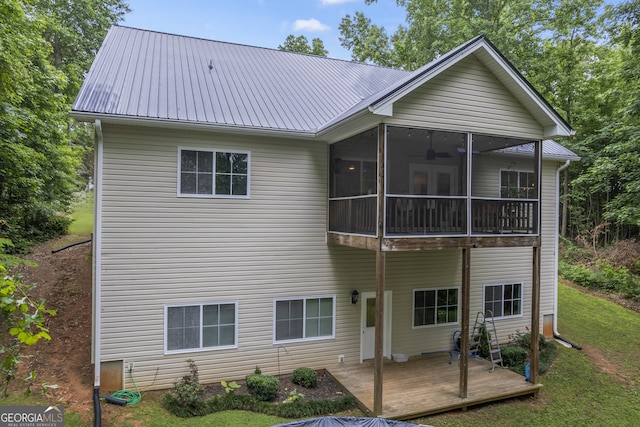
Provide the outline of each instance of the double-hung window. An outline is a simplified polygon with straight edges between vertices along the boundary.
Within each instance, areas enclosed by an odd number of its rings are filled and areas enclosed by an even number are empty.
[[[523,287],[522,283],[509,283],[511,284],[487,285],[484,286],[484,306],[485,316],[490,316],[491,312],[494,318],[513,317],[522,315],[522,295]]]
[[[234,301],[230,303],[215,303],[180,305],[165,305],[165,353],[193,351],[212,349],[233,348],[237,347],[237,305]]]
[[[179,148],[179,173],[178,194],[182,196],[244,198],[249,197],[250,153],[242,151],[211,150]]]
[[[413,319],[413,328],[429,326],[458,323],[459,313],[459,288],[439,288],[437,289],[420,289],[414,290]]]
[[[536,190],[535,175],[533,172],[525,171],[502,170],[500,176],[500,193],[502,198],[535,199],[537,196]]]
[[[287,341],[312,340],[318,339],[334,338],[335,322],[335,296],[322,296],[320,297],[310,297],[290,299],[279,299],[274,301],[274,342]]]

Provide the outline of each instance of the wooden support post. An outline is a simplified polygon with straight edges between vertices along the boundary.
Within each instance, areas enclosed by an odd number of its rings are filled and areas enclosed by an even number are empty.
[[[460,360],[459,393],[460,398],[467,398],[468,372],[468,361],[470,333],[469,329],[470,317],[470,248],[464,247],[462,250],[462,288],[461,299],[462,303],[461,318]]]
[[[377,188],[377,232],[378,244],[376,250],[376,269],[375,338],[374,381],[374,416],[378,416],[382,415],[383,400],[383,362],[384,334],[384,305],[385,283],[385,265],[386,257],[382,247],[382,243],[384,232],[385,211],[384,188],[385,181],[384,176],[385,167],[384,158],[386,137],[384,124],[378,124],[378,153]]]
[[[539,343],[538,345],[540,330],[540,259],[540,246],[533,246],[533,276],[532,291],[531,336],[530,361],[530,381],[533,385],[538,383],[539,351]]]

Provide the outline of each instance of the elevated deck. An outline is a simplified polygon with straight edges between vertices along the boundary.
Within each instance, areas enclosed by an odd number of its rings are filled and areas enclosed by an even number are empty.
[[[524,377],[506,369],[498,368],[491,372],[491,364],[488,360],[469,359],[468,396],[465,400],[459,397],[459,379],[460,369],[456,362],[449,364],[450,358],[448,353],[414,357],[403,363],[385,360],[383,384],[383,410],[381,416],[387,418],[405,420],[515,397],[527,395],[536,395],[542,384],[535,385],[526,381]],[[374,361],[367,361],[361,364],[345,365],[336,365],[327,369],[329,373],[345,387],[358,401],[363,411],[369,414],[373,413],[374,397]]]

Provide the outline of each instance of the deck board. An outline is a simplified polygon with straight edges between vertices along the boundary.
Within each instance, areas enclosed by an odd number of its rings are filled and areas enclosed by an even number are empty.
[[[382,417],[396,419],[408,419],[499,400],[530,394],[536,394],[541,385],[534,385],[526,381],[522,376],[503,368],[497,367],[492,373],[490,361],[469,358],[468,395],[465,399],[459,398],[459,379],[460,369],[457,363],[449,364],[450,357],[447,353],[414,357],[403,363],[385,361],[383,379],[383,408]],[[365,412],[371,414],[374,406],[373,375],[374,365],[372,361],[366,361],[362,364],[346,365],[336,365],[327,369],[329,373],[347,389],[358,401]]]

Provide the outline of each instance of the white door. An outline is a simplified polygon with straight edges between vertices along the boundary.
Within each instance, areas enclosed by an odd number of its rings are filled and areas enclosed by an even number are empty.
[[[363,292],[361,302],[361,360],[373,359],[375,356],[375,332],[376,328],[375,321],[375,303],[376,301],[375,292]],[[384,317],[383,346],[383,356],[391,359],[391,318],[392,296],[392,291],[385,291]]]

